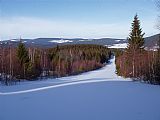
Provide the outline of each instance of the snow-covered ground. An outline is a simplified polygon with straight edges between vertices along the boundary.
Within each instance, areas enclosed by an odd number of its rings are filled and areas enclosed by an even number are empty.
[[[160,120],[160,86],[145,84],[137,82],[133,82],[129,79],[125,79],[116,75],[115,72],[115,68],[114,59],[112,59],[110,63],[103,68],[98,70],[93,71],[74,76],[60,78],[54,79],[48,79],[44,81],[24,82],[14,86],[0,86],[0,120]]]
[[[122,44],[118,43],[120,44],[114,44],[111,46],[105,45],[109,48],[127,48],[128,44],[126,43],[120,43]]]
[[[48,42],[52,42],[57,43],[63,43],[72,42],[74,42],[70,40],[66,40],[60,39],[62,40],[52,40]]]

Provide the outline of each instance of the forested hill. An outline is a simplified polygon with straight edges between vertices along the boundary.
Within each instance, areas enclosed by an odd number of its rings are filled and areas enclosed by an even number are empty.
[[[148,48],[149,49],[155,49],[157,47],[159,38],[160,38],[160,34],[158,34],[150,37],[146,37],[145,40],[144,46]]]

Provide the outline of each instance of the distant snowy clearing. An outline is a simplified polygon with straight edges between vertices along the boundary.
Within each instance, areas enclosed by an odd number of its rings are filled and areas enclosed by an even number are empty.
[[[120,44],[113,44],[112,46],[108,45],[110,46],[106,45],[108,48],[127,48],[128,43],[120,43],[122,44],[118,43]]]
[[[52,42],[57,43],[63,43],[72,42],[74,42],[70,40],[66,40],[60,39],[62,40],[52,40],[48,42]]]

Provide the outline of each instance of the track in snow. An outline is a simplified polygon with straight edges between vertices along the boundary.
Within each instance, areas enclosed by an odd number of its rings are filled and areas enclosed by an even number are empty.
[[[64,83],[56,85],[49,86],[37,88],[25,90],[12,92],[0,92],[0,95],[8,95],[21,94],[26,93],[39,91],[43,90],[47,90],[48,89],[61,87],[73,85],[84,84],[88,83],[92,83],[105,82],[109,80],[104,79],[102,80],[90,80],[78,81],[66,83]]]

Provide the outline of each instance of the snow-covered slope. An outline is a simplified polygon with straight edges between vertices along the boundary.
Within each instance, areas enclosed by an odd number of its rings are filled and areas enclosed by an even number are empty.
[[[160,113],[159,115],[160,107],[160,87],[156,86],[137,82],[133,82],[129,79],[125,79],[116,75],[115,72],[115,68],[114,59],[112,59],[110,63],[101,69],[86,73],[80,75],[55,79],[49,79],[45,81],[26,82],[15,86],[0,86],[0,120],[160,120]]]
[[[70,40],[66,40],[60,39],[62,40],[52,40],[48,42],[59,43],[63,43],[72,42],[74,42]]]
[[[127,43],[123,43],[121,44],[114,44],[111,46],[110,44],[109,46],[107,45],[108,48],[127,48],[128,43],[127,45]]]

